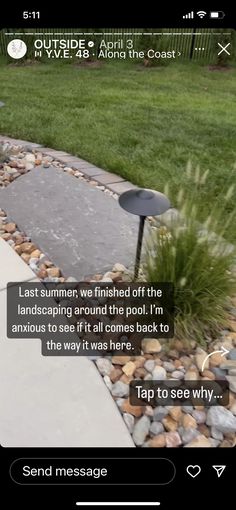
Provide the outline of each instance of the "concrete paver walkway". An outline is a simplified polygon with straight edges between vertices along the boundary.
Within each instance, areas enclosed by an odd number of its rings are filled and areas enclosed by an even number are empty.
[[[0,308],[1,312],[0,332],[0,443],[7,447],[80,447],[122,447],[133,446],[133,442],[116,406],[94,364],[85,357],[42,357],[40,340],[31,339],[6,339],[6,285],[8,281],[30,281],[36,276],[7,243],[0,239]]]
[[[1,191],[1,206],[12,220],[17,222],[19,228],[27,233],[46,255],[58,265],[66,276],[73,276],[79,280],[85,276],[110,269],[116,261],[128,266],[134,262],[138,227],[138,218],[123,211],[116,200],[95,187],[77,179],[54,167],[47,168],[37,167],[15,181]]]

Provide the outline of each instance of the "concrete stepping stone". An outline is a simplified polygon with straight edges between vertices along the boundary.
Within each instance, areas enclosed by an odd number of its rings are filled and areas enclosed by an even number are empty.
[[[109,270],[116,261],[128,266],[134,263],[138,229],[138,218],[123,211],[116,200],[95,187],[70,175],[54,167],[45,168],[37,167],[12,183],[0,192],[0,205],[17,224],[20,229],[25,231],[47,256],[52,259],[55,264],[59,266],[65,275],[80,279],[98,272]]]
[[[131,437],[113,400],[94,364],[85,357],[45,357],[41,355],[41,341],[36,339],[7,339],[6,334],[6,288],[2,288],[13,278],[18,281],[32,280],[35,275],[12,249],[7,243],[0,239],[0,267],[4,267],[4,281],[0,272],[0,342],[0,443],[5,447],[127,447],[134,446]],[[14,267],[14,275],[11,274]]]

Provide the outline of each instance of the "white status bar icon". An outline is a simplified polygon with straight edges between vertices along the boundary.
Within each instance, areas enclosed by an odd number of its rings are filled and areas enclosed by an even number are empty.
[[[215,19],[223,19],[225,15],[226,14],[222,11],[211,11],[210,14],[210,18]]]

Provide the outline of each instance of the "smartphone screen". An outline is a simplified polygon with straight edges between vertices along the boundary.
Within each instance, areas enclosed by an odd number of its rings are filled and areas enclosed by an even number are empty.
[[[235,65],[236,43],[235,21],[230,8],[220,10],[190,10],[161,8],[157,20],[147,12],[137,19],[121,13],[108,20],[108,13],[91,11],[84,15],[75,8],[53,11],[42,9],[6,9],[0,29],[0,404],[0,443],[2,492],[12,509],[16,503],[26,509],[38,504],[47,508],[134,507],[189,508],[195,499],[200,508],[203,496],[208,508],[217,486],[218,509],[222,507],[235,473],[236,418],[236,173],[236,69]]]

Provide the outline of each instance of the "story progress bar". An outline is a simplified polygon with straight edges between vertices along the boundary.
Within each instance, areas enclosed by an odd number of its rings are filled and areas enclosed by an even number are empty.
[[[151,507],[160,506],[160,502],[113,502],[81,502],[79,501],[75,503],[78,506],[94,506],[98,507],[109,506],[117,506],[117,507],[121,506],[125,506],[132,507],[137,506],[141,507],[143,506],[147,506]]]

